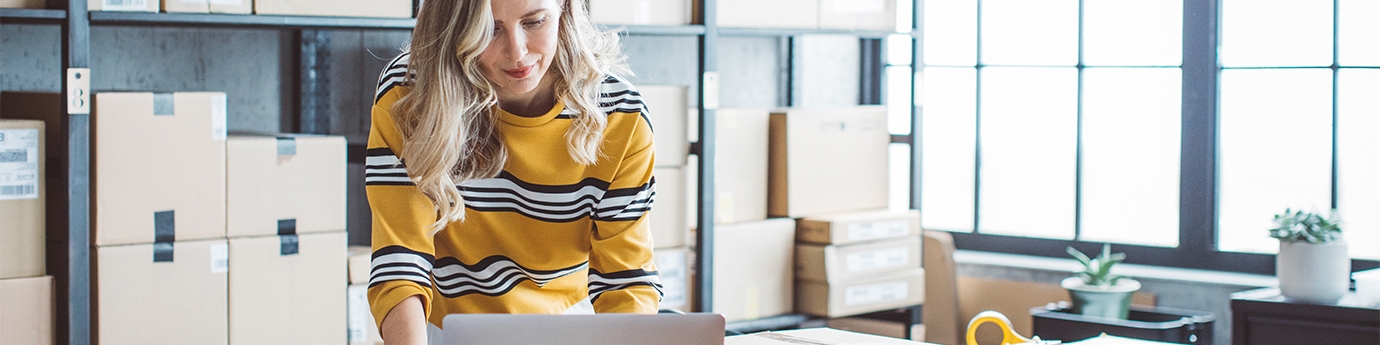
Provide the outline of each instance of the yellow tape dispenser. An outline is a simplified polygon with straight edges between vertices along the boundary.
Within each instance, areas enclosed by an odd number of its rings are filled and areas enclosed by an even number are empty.
[[[976,339],[976,334],[979,326],[986,323],[995,323],[1000,329],[1002,333],[1002,341],[999,345],[1042,344],[1060,344],[1060,341],[1045,341],[1036,336],[1032,338],[1027,338],[1016,333],[1009,319],[1004,315],[998,312],[989,310],[980,313],[971,320],[967,327],[966,341],[967,345],[979,345]]]

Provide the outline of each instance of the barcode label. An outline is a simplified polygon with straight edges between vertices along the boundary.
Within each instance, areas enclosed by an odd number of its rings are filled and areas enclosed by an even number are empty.
[[[19,163],[28,162],[28,150],[22,149],[8,149],[6,150],[0,151],[0,163]]]
[[[39,129],[2,129],[0,133],[0,200],[16,200],[39,199],[38,189],[40,182],[39,160],[41,156],[39,143],[40,139]]]
[[[102,8],[99,10],[110,11],[148,11],[148,0],[102,0]]]
[[[13,197],[21,197],[27,195],[36,195],[36,186],[32,185],[17,185],[15,186],[0,186],[0,196]]]
[[[228,244],[221,243],[219,244],[215,244],[211,246],[210,254],[211,258],[211,271],[213,274],[218,273],[227,273],[229,270]]]

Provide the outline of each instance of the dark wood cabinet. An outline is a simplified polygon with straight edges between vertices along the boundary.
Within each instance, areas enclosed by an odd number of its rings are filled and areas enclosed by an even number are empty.
[[[1365,303],[1353,293],[1349,293],[1335,304],[1313,304],[1287,301],[1276,288],[1267,288],[1236,293],[1232,295],[1231,305],[1233,329],[1232,330],[1232,345],[1357,344],[1373,345],[1380,344],[1380,310],[1375,303]]]

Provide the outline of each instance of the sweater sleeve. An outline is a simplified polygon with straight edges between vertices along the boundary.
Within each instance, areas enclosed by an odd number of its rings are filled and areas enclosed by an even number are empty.
[[[651,210],[655,195],[655,179],[653,175],[654,157],[651,126],[640,119],[631,134],[615,174],[604,197],[600,200],[593,216],[595,229],[593,233],[590,258],[589,290],[595,311],[599,313],[656,313],[662,295],[661,286],[652,257],[653,242],[650,234],[648,214]]]
[[[421,297],[426,316],[430,319],[433,288],[431,273],[435,261],[433,239],[429,234],[429,228],[436,218],[435,208],[429,199],[419,191],[408,175],[397,154],[401,152],[402,137],[387,106],[397,95],[391,94],[372,108],[372,123],[367,150],[365,181],[368,202],[372,210],[372,267],[368,291],[369,303],[376,322],[381,325],[388,313],[403,300],[412,296]]]

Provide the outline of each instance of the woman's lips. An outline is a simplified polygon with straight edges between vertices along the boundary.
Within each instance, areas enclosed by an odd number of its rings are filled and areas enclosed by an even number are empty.
[[[536,66],[535,64],[528,66],[514,69],[504,70],[505,73],[512,77],[516,79],[522,79],[532,74]]]

